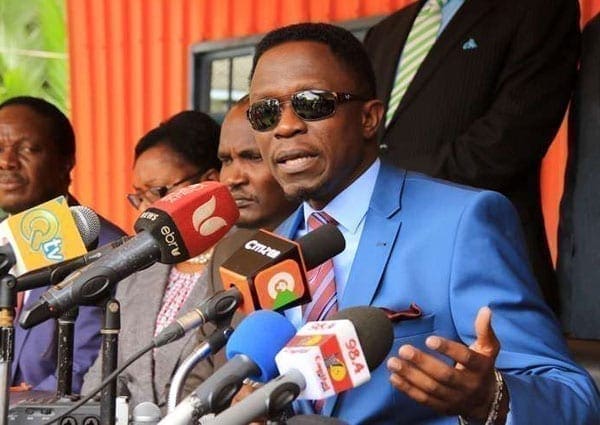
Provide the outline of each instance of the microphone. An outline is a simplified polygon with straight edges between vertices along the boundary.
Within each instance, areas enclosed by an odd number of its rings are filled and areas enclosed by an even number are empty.
[[[168,264],[178,263],[204,252],[224,236],[236,221],[239,215],[236,205],[227,187],[217,182],[211,181],[184,187],[160,199],[140,215],[134,226],[137,234],[93,263],[86,266],[69,275],[64,281],[49,290],[28,309],[23,311],[19,322],[22,327],[27,329],[53,317],[57,317],[64,312],[76,305],[92,305],[109,292],[116,283],[135,272],[159,261]]]
[[[234,287],[242,293],[241,311],[247,314],[255,310],[264,309],[280,311],[309,302],[311,297],[306,277],[306,272],[343,251],[345,247],[345,241],[339,229],[334,224],[325,224],[296,241],[289,240],[280,236],[264,230],[260,230],[228,259],[220,266],[220,274],[225,288]]]
[[[132,413],[132,420],[131,425],[155,425],[159,422],[161,414],[160,408],[155,404],[146,400],[145,402],[142,402],[135,406]]]
[[[308,322],[276,356],[275,360],[281,375],[258,389],[208,422],[212,425],[246,424],[257,418],[277,414],[287,407],[295,398],[320,400],[361,385],[370,379],[370,371],[376,368],[385,358],[391,349],[393,341],[393,326],[383,311],[374,307],[353,307],[338,312],[329,321]]]
[[[310,293],[307,285],[305,270],[311,269],[343,251],[345,244],[343,236],[336,226],[328,224],[318,228],[295,241],[291,241],[261,229],[245,244],[254,247],[259,243],[270,248],[273,256],[262,256],[252,249],[242,248],[234,253],[220,268],[224,286],[230,289],[216,293],[196,308],[178,317],[154,338],[157,347],[173,341],[181,337],[189,330],[202,325],[210,321],[220,326],[228,323],[238,307],[246,314],[259,309],[264,309],[280,311],[311,300]],[[287,302],[278,302],[285,297]],[[277,248],[279,254],[273,255]]]
[[[0,223],[0,239],[4,245],[0,247],[1,264],[3,269],[14,267],[13,274],[18,276],[28,271],[67,260],[86,253],[86,245],[91,243],[98,237],[99,225],[99,220],[96,214],[85,207],[75,207],[69,208],[65,196],[61,196],[9,217]]]
[[[252,313],[242,320],[230,338],[226,346],[227,362],[202,383],[158,424],[180,425],[187,424],[208,413],[221,411],[228,406],[231,400],[240,388],[244,379],[248,377],[255,380],[266,381],[277,375],[277,368],[274,360],[275,354],[295,335],[295,328],[283,315],[269,310],[261,310]]]
[[[78,257],[28,272],[22,275],[17,278],[17,287],[19,291],[23,291],[50,285],[55,285],[61,282],[70,274],[74,271],[101,258],[132,237],[124,236],[105,245]]]

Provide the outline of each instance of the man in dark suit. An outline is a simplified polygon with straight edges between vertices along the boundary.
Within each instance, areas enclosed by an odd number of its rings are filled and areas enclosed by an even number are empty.
[[[440,20],[430,48],[414,74],[395,111],[389,112],[390,99],[399,63],[411,61],[414,56],[404,50],[417,17],[429,3],[423,0],[412,4],[389,16],[370,30],[364,42],[373,64],[377,80],[377,95],[383,102],[391,119],[379,129],[378,140],[382,156],[399,166],[456,182],[498,191],[507,196],[516,207],[523,225],[531,263],[546,299],[556,312],[558,308],[558,292],[546,238],[540,202],[539,178],[540,164],[560,124],[569,99],[575,75],[579,49],[579,13],[577,0],[527,0],[516,2],[481,0],[430,0],[442,5]]]
[[[0,208],[10,214],[21,212],[60,195],[68,196],[70,205],[77,202],[67,193],[70,182],[70,172],[75,163],[75,138],[73,129],[67,117],[53,105],[41,99],[30,97],[14,97],[0,104]],[[15,346],[12,367],[12,384],[27,388],[51,391],[56,390],[56,321],[50,320],[26,331],[19,326],[15,326]],[[84,375],[98,354],[100,343],[101,310],[96,307],[81,307],[75,326],[72,390],[79,393]],[[102,218],[98,245],[103,245],[125,234],[113,224]],[[30,290],[25,296],[24,307],[34,303],[49,287]]]
[[[600,180],[600,93],[600,14],[588,23],[583,33],[583,46],[580,72],[570,114],[569,153],[564,193],[561,205],[561,213],[559,231],[559,250],[557,270],[561,292],[562,320],[565,330],[575,337],[586,339],[600,339],[600,309],[598,304],[600,299],[600,204],[598,196],[598,187]]]

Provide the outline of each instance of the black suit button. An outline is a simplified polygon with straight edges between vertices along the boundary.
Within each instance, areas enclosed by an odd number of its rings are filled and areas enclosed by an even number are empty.
[[[383,154],[387,153],[389,150],[389,148],[387,144],[383,143],[379,145],[379,152]]]

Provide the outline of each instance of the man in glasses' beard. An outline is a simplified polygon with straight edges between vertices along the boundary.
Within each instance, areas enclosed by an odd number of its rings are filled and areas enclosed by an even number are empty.
[[[509,201],[498,193],[460,186],[396,168],[379,160],[376,137],[385,107],[376,97],[373,73],[366,53],[359,41],[347,31],[331,25],[305,23],[273,30],[257,46],[251,74],[249,120],[264,160],[288,196],[305,196],[303,206],[277,229],[283,236],[295,238],[307,233],[315,216],[336,223],[346,240],[346,249],[333,259],[333,274],[323,278],[322,285],[335,285],[335,296],[317,316],[326,319],[334,311],[357,305],[372,305],[393,312],[395,340],[386,365],[374,370],[369,383],[326,400],[319,412],[353,423],[390,423],[456,424],[458,415],[464,423],[503,424],[510,420],[531,424],[598,423],[599,396],[589,376],[570,359],[558,325],[542,298],[529,266],[518,217]],[[338,102],[332,114],[303,110],[288,102],[298,91],[307,91],[351,94],[356,101]],[[299,327],[306,319],[300,306],[285,313]],[[298,402],[295,406],[298,413],[313,414],[315,403]],[[265,103],[278,104],[279,115],[263,116]],[[419,314],[403,314],[414,303]],[[319,294],[314,292],[312,307],[317,305]]]

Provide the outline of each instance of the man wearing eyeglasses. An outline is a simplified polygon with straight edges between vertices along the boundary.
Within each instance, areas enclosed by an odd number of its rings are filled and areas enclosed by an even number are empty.
[[[251,74],[249,119],[262,155],[287,196],[303,200],[303,205],[278,228],[285,237],[297,237],[308,230],[315,216],[336,222],[346,241],[346,250],[333,259],[333,279],[322,279],[322,285],[335,285],[334,299],[316,317],[324,320],[337,309],[366,304],[397,312],[394,323],[395,341],[386,364],[373,371],[369,383],[319,403],[298,402],[296,411],[335,416],[354,424],[370,423],[471,424],[596,424],[600,418],[600,398],[588,374],[571,361],[559,327],[541,296],[528,264],[518,218],[509,201],[498,193],[464,187],[395,168],[379,160],[376,136],[383,114],[383,103],[375,98],[375,81],[368,57],[360,42],[345,30],[326,24],[298,24],[270,32],[257,45]],[[317,307],[297,308],[287,315],[297,326],[306,320],[306,312]],[[421,314],[401,315],[414,302]],[[314,306],[319,301],[316,292],[313,296]]]
[[[70,206],[78,203],[69,193],[70,173],[75,163],[75,134],[67,117],[55,106],[40,98],[24,96],[8,99],[0,105],[0,208],[7,213],[15,214],[61,195],[67,196]],[[12,384],[22,389],[32,388],[36,390],[55,391],[57,383],[56,370],[56,321],[49,320],[31,329],[25,330],[15,325],[15,354],[12,366]],[[81,307],[75,325],[72,391],[79,393],[84,375],[96,357],[101,343],[100,332],[102,311],[96,307]],[[124,235],[121,229],[101,217],[101,224],[98,245],[104,245]],[[28,291],[25,296],[24,307],[36,301],[49,287],[43,287]]]

